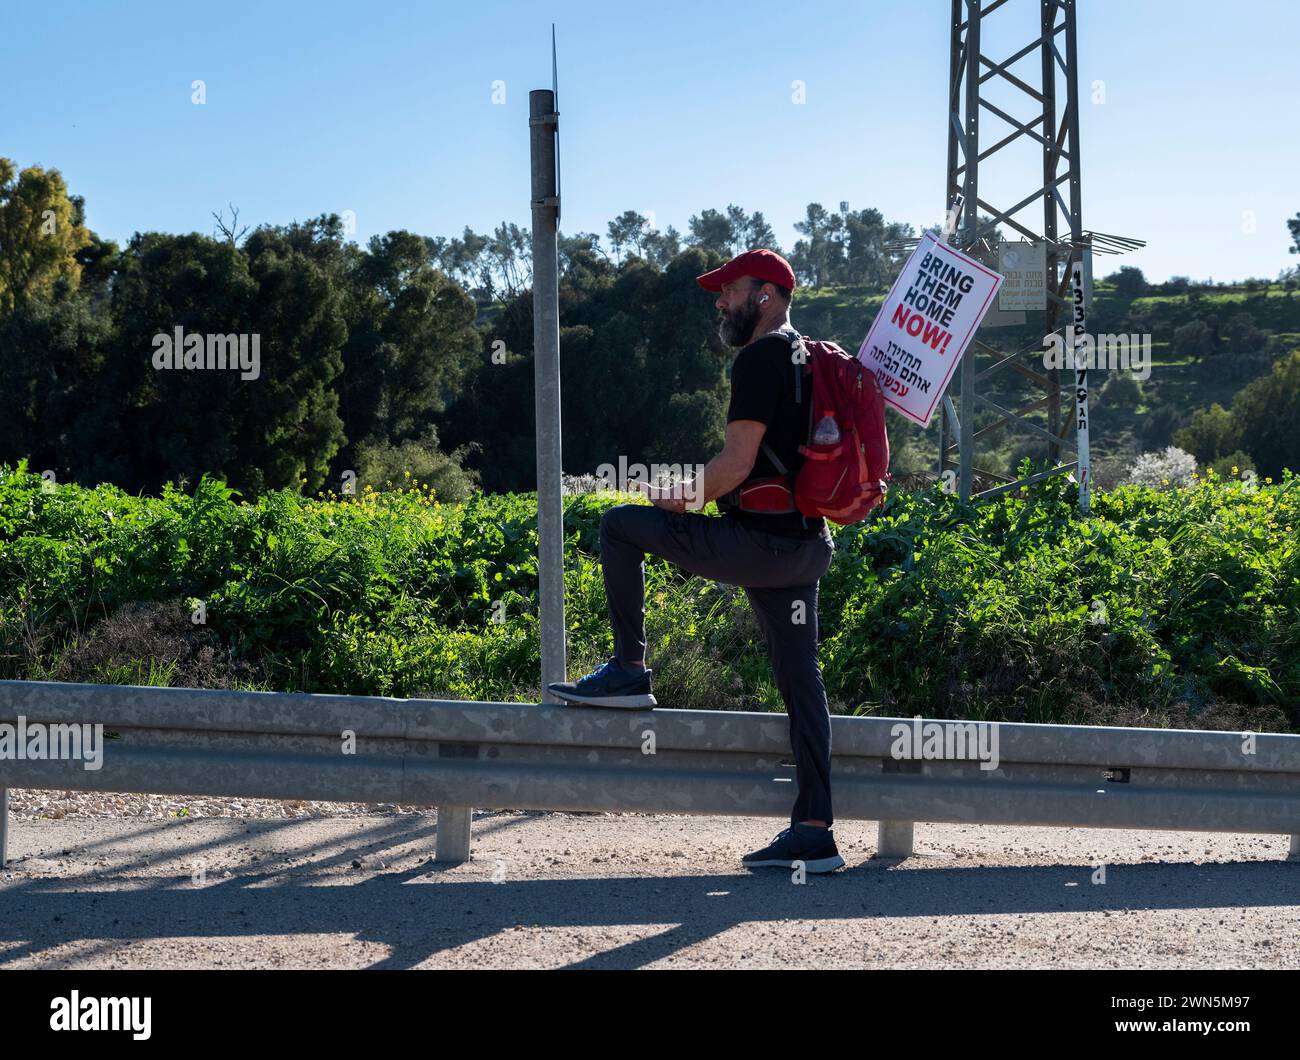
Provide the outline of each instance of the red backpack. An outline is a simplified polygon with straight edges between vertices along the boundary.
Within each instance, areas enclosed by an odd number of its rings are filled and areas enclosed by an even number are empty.
[[[809,339],[796,333],[780,332],[792,341],[792,356],[802,348],[806,356],[794,359],[796,403],[801,399],[802,387],[810,376],[813,389],[806,443],[799,448],[805,460],[793,480],[793,505],[790,496],[790,474],[765,441],[761,447],[783,479],[757,479],[744,484],[735,492],[740,510],[774,513],[796,510],[807,516],[823,516],[843,526],[857,522],[883,502],[890,478],[888,468],[890,455],[883,394],[875,373],[834,342]],[[815,442],[819,428],[839,438],[828,442]]]

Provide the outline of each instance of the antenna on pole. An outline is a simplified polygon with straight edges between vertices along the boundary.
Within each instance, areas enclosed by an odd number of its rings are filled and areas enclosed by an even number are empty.
[[[556,37],[555,24],[552,22],[552,72],[554,109],[556,114],[559,114],[558,95],[558,67],[556,47]],[[555,144],[556,166],[556,220],[559,221],[562,196],[562,186],[560,164],[560,148],[557,122]]]

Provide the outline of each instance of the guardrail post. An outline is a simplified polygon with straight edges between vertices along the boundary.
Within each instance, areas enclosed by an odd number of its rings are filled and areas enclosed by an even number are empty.
[[[909,857],[913,853],[914,821],[887,821],[883,820],[878,822],[878,846],[877,857],[887,859],[901,859]]]
[[[1288,860],[1293,861],[1300,861],[1300,834],[1292,834],[1290,837],[1290,848]]]
[[[9,789],[0,787],[0,870],[7,866],[7,850],[9,815]],[[1295,837],[1293,837],[1293,851],[1295,842]]]
[[[435,861],[459,864],[469,860],[471,832],[472,808],[461,806],[448,806],[438,805],[437,810],[436,847]]]

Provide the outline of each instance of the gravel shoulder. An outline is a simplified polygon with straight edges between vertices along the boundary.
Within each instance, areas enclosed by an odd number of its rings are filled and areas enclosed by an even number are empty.
[[[798,884],[783,870],[744,871],[738,858],[768,841],[781,824],[774,819],[502,812],[476,812],[472,860],[457,867],[432,862],[437,813],[397,807],[14,791],[8,868],[0,873],[0,968],[1300,968],[1300,864],[1286,861],[1287,837],[918,824],[915,856],[899,863],[876,860],[874,824],[842,821],[835,830],[847,869]]]

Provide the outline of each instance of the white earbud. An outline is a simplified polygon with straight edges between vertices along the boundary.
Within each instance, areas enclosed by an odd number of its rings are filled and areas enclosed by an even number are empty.
[[[765,294],[759,299],[759,303],[766,302],[770,297]]]

